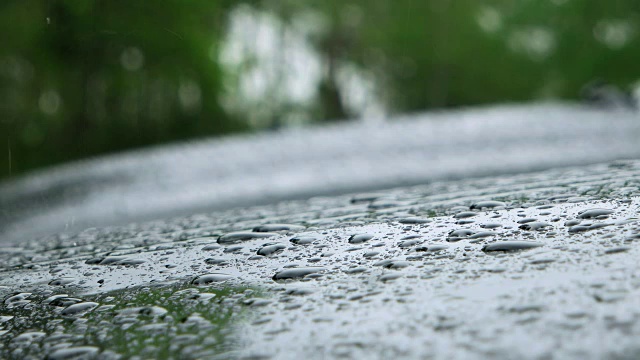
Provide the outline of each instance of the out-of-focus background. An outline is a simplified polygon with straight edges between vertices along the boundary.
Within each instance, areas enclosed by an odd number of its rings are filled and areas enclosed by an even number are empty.
[[[117,0],[3,0],[0,9],[0,179],[57,163],[153,144],[245,131],[252,131],[344,120],[377,121],[399,113],[491,103],[551,99],[577,99],[582,86],[594,79],[603,79],[625,90],[637,87],[640,59],[640,2],[631,0],[509,0],[497,1],[459,0],[322,0],[228,1],[195,0],[131,1]]]

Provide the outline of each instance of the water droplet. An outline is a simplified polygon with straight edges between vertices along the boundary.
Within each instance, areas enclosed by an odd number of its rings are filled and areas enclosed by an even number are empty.
[[[541,230],[552,225],[549,224],[544,222],[539,222],[535,221],[533,222],[529,222],[519,226],[520,229],[530,231]]]
[[[479,239],[483,238],[497,235],[497,233],[488,231],[480,231],[482,232],[477,232],[468,237],[470,238],[468,239]]]
[[[61,360],[84,359],[89,359],[95,357],[99,351],[99,348],[90,346],[80,346],[78,347],[70,347],[56,350],[49,354],[46,358],[48,360]]]
[[[620,247],[616,247],[605,250],[604,254],[614,254],[618,253],[625,252],[631,249],[631,247],[625,246],[618,246]]]
[[[266,238],[271,237],[279,235],[275,233],[263,232],[234,232],[232,233],[228,233],[223,235],[218,238],[217,242],[223,245],[239,243],[245,241],[261,238]]]
[[[55,279],[49,282],[49,285],[56,286],[64,286],[72,283],[76,280],[73,278],[65,277],[67,278],[61,278]]]
[[[69,297],[68,295],[64,294],[60,294],[58,295],[54,295],[48,298],[43,301],[43,304],[47,304],[51,306],[61,307],[65,307],[82,302],[83,300],[81,299]]]
[[[266,224],[252,228],[254,232],[266,232],[287,231],[297,231],[304,230],[303,226],[287,224]]]
[[[436,252],[439,251],[445,250],[449,248],[449,246],[444,244],[438,244],[436,245],[425,246],[417,248],[416,247],[416,251]]]
[[[508,312],[522,314],[520,313],[533,312],[539,312],[545,309],[543,305],[535,304],[528,304],[526,305],[518,305],[510,307],[507,310]]]
[[[26,299],[31,295],[31,293],[25,292],[23,293],[18,293],[11,295],[4,300],[4,304],[9,305],[7,306],[12,306],[29,303],[30,301]]]
[[[220,273],[210,273],[212,274],[207,274],[199,276],[193,279],[191,283],[197,286],[202,286],[207,285],[213,283],[223,282],[229,280],[234,277],[231,275]]]
[[[482,201],[472,204],[470,207],[471,210],[478,209],[478,210],[487,209],[491,209],[499,207],[503,207],[507,205],[503,202],[498,201],[494,201],[488,200],[490,201]]]
[[[597,208],[595,209],[591,209],[580,212],[577,217],[581,219],[590,219],[594,218],[605,217],[610,214],[613,213],[613,210],[607,209],[601,209]]]
[[[62,310],[61,314],[67,316],[71,316],[86,312],[91,310],[99,305],[98,303],[92,302],[79,302],[81,303],[74,304],[69,306]]]
[[[142,307],[138,307],[128,308],[122,309],[117,311],[118,314],[123,316],[132,315],[156,316],[167,314],[167,310],[161,307],[157,306],[146,306]]]
[[[419,244],[423,242],[423,240],[419,239],[414,239],[410,240],[406,240],[399,243],[398,246],[401,248],[408,248]]]
[[[223,252],[224,253],[237,253],[241,252],[244,248],[244,247],[239,245],[237,246],[231,246],[226,248]]]
[[[411,264],[409,261],[399,260],[393,260],[388,263],[387,263],[381,266],[388,269],[400,269],[405,268],[411,266]]]
[[[260,307],[268,305],[272,303],[272,300],[268,299],[265,299],[253,298],[251,299],[245,300],[243,303],[246,305],[253,307]]]
[[[310,236],[299,236],[291,239],[290,240],[291,243],[298,245],[307,245],[312,243],[317,240],[317,238]]]
[[[204,260],[205,263],[209,265],[217,265],[219,266],[224,265],[228,265],[228,263],[229,263],[227,259],[219,258],[208,258]]]
[[[432,220],[426,218],[416,217],[407,217],[405,218],[399,219],[398,221],[403,224],[423,224],[432,222]]]
[[[299,296],[303,296],[308,295],[313,293],[313,290],[309,289],[303,289],[296,288],[292,289],[289,289],[285,291],[285,294],[290,295]]]
[[[451,242],[455,242],[468,238],[476,233],[475,232],[475,231],[468,229],[456,229],[458,230],[453,230],[448,234],[447,241]]]
[[[602,228],[610,225],[611,224],[601,223],[595,223],[591,224],[586,224],[573,226],[568,229],[568,232],[571,233],[583,232],[596,229]]]
[[[534,222],[538,219],[534,218],[525,218],[517,221],[518,224],[524,224],[532,222]]]
[[[536,248],[544,245],[538,242],[524,241],[503,241],[485,245],[481,250],[485,252],[502,251],[510,251],[523,250]]]
[[[374,236],[370,234],[354,234],[356,235],[352,235],[349,239],[348,242],[352,244],[356,244],[363,243],[370,240],[374,238]]]
[[[568,227],[569,227],[577,225],[581,223],[581,220],[574,219],[572,220],[567,221],[563,224]]]
[[[402,203],[394,200],[388,199],[381,199],[371,202],[367,207],[371,210],[377,210],[395,207],[401,206],[404,204]]]
[[[569,234],[570,233],[573,233],[582,232],[590,230],[590,228],[587,224],[587,226],[583,225],[576,225],[578,226],[573,226],[568,229]]]
[[[257,255],[266,256],[270,256],[285,249],[287,247],[283,244],[270,244],[265,246],[264,246],[257,251]]]
[[[46,333],[37,331],[28,331],[30,332],[25,332],[17,336],[12,340],[15,342],[26,342],[31,343],[46,336]]]
[[[481,224],[480,227],[482,228],[489,229],[493,229],[497,228],[502,227],[502,224],[496,223],[490,223],[486,224]]]
[[[368,269],[364,267],[353,267],[355,268],[350,268],[344,271],[345,273],[350,274],[357,274],[362,273],[368,271]]]
[[[86,264],[95,265],[114,265],[133,266],[141,264],[145,262],[145,260],[132,258],[125,256],[108,256],[106,257],[99,257],[90,259],[85,262]]]
[[[379,198],[387,196],[385,195],[387,194],[379,193],[362,193],[364,194],[359,194],[352,197],[350,201],[354,204],[358,203],[369,202],[373,201]]]
[[[395,280],[402,277],[403,275],[400,273],[389,273],[381,276],[380,276],[379,280],[383,282],[385,282]]]
[[[463,219],[473,217],[479,215],[475,212],[471,211],[464,211],[454,215],[454,218],[457,219]]]
[[[551,263],[556,261],[556,260],[552,258],[548,258],[544,257],[546,258],[540,258],[534,259],[530,261],[530,264],[537,265],[546,264]]]
[[[291,268],[283,270],[278,272],[273,276],[273,280],[277,281],[282,280],[297,279],[302,278],[308,275],[319,273],[325,271],[326,269],[322,267],[302,267],[300,268]]]

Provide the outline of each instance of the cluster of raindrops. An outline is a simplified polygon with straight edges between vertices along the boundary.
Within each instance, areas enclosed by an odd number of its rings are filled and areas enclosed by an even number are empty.
[[[237,341],[233,337],[233,323],[244,317],[248,306],[261,300],[253,289],[217,286],[201,288],[202,283],[193,288],[187,283],[166,283],[87,296],[82,299],[48,289],[35,293],[16,293],[5,297],[1,308],[3,313],[12,314],[0,316],[0,358],[43,358],[60,360],[65,359],[116,359],[140,357],[145,358],[183,358],[188,359],[209,358],[232,350]],[[217,278],[215,282],[225,281]]]
[[[629,255],[637,253],[634,244],[640,237],[640,162],[619,162],[603,165],[514,176],[440,183],[350,196],[325,197],[112,228],[90,229],[75,235],[62,234],[6,248],[0,254],[4,275],[0,288],[4,301],[0,311],[0,333],[6,357],[34,354],[60,358],[84,354],[116,358],[123,350],[103,346],[100,323],[128,329],[144,329],[137,340],[140,357],[154,356],[161,347],[157,339],[177,338],[172,354],[188,351],[205,357],[218,350],[219,343],[194,334],[182,336],[188,327],[201,335],[214,328],[207,309],[190,308],[189,314],[176,318],[166,304],[173,297],[207,303],[226,304],[233,326],[224,327],[230,332],[244,323],[252,345],[245,348],[245,356],[276,357],[313,338],[327,357],[365,357],[375,351],[397,356],[392,339],[424,331],[426,338],[450,341],[449,334],[465,327],[466,344],[459,348],[474,354],[494,354],[501,345],[494,341],[478,348],[485,338],[497,337],[505,341],[512,326],[527,332],[539,324],[555,329],[535,335],[542,338],[582,329],[592,305],[619,305],[632,300],[629,294],[640,288],[640,282],[628,283],[629,273],[610,275],[608,281],[588,278],[582,282],[565,279],[568,269],[581,275],[636,263]],[[108,295],[127,287],[144,288],[153,284],[181,284],[173,295],[141,300],[139,291]],[[432,343],[418,342],[407,356],[424,357],[435,347]],[[573,302],[562,297],[566,287],[582,295]],[[485,295],[492,300],[488,309],[472,311]],[[344,342],[345,333],[369,339],[361,343]],[[252,287],[270,295],[257,297],[240,290]],[[618,318],[610,313],[599,320],[607,327]],[[51,337],[67,345],[57,347],[46,339]],[[542,289],[535,287],[540,277],[547,281]],[[514,291],[499,290],[507,283]],[[210,290],[233,292],[223,296]],[[141,326],[139,318],[152,319]],[[89,298],[79,294],[100,294]],[[50,319],[39,323],[36,318]]]

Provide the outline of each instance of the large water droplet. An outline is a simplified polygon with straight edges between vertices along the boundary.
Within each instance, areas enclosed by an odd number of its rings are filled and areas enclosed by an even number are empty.
[[[74,278],[66,277],[65,278],[61,278],[55,279],[49,282],[49,285],[56,286],[64,286],[72,283],[76,280]]]
[[[454,218],[457,219],[463,219],[473,217],[479,214],[475,213],[477,212],[469,211],[464,211],[454,215]]]
[[[86,264],[95,265],[114,265],[133,266],[141,264],[145,262],[144,260],[140,259],[131,258],[126,256],[109,256],[105,257],[99,257],[90,259],[85,262]]]
[[[452,242],[456,242],[470,237],[471,236],[475,234],[475,231],[468,229],[459,229],[451,231],[448,235],[447,240],[447,241]]]
[[[485,209],[492,209],[498,207],[503,207],[507,205],[503,202],[498,201],[494,201],[488,200],[490,201],[482,201],[472,204],[470,207],[471,210],[476,209],[480,210]]]
[[[405,218],[399,219],[398,221],[403,224],[423,224],[432,222],[432,220],[426,218],[416,217],[407,217]]]
[[[348,242],[352,244],[358,244],[363,243],[372,239],[373,239],[374,236],[370,234],[354,234],[356,235],[352,235],[349,239]]]
[[[31,295],[31,293],[25,292],[23,293],[17,293],[12,295],[8,297],[4,300],[4,304],[9,305],[7,306],[22,304],[30,302],[27,298],[27,297]]]
[[[231,275],[220,273],[210,273],[212,274],[207,274],[199,276],[193,279],[191,283],[197,286],[203,286],[208,284],[221,282],[229,280],[234,277]]]
[[[218,238],[217,242],[222,245],[233,244],[254,239],[261,238],[266,238],[271,237],[279,235],[275,233],[263,232],[233,232],[229,233],[223,235]]]
[[[581,219],[589,219],[594,218],[605,217],[610,214],[613,213],[613,210],[596,208],[597,209],[591,209],[580,212],[577,217]]]
[[[620,247],[616,247],[605,250],[604,254],[614,254],[618,253],[625,252],[631,249],[631,247],[625,246],[618,246]]]
[[[95,357],[99,351],[99,348],[91,346],[81,346],[77,347],[70,347],[56,350],[49,354],[46,358],[48,360],[70,360],[91,359]]]
[[[549,224],[544,222],[539,222],[535,221],[533,222],[528,222],[523,224],[519,226],[520,229],[530,231],[541,230],[552,225]]]
[[[406,240],[399,243],[398,246],[401,248],[408,248],[419,244],[423,242],[423,240],[418,238],[413,238],[415,239]]]
[[[303,226],[287,224],[265,224],[263,225],[257,226],[253,228],[254,233],[255,232],[265,232],[286,231],[299,231],[304,229],[304,227]]]
[[[82,302],[75,304],[71,305],[66,308],[62,310],[61,314],[67,316],[71,316],[86,312],[91,310],[99,305],[98,303],[92,302]]]
[[[308,275],[313,274],[319,273],[326,270],[325,268],[321,267],[303,267],[301,268],[292,268],[283,270],[278,272],[273,276],[273,280],[282,280],[297,279],[302,278]]]
[[[257,251],[257,255],[266,256],[270,256],[285,249],[287,247],[283,244],[272,244],[264,246]]]
[[[317,240],[317,238],[310,236],[298,236],[291,239],[290,240],[291,243],[298,245],[307,245],[312,243]]]
[[[523,250],[536,248],[544,245],[538,242],[524,241],[502,241],[500,242],[493,243],[484,246],[482,250],[486,252],[501,251],[508,251]]]

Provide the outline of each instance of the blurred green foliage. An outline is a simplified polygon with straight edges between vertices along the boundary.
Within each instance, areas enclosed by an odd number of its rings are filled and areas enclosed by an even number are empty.
[[[225,7],[219,2],[204,0],[166,0],[162,1],[86,0],[58,1],[7,0],[0,5],[0,31],[5,35],[0,48],[0,100],[2,145],[1,174],[16,173],[44,165],[127,148],[208,134],[222,133],[246,128],[243,123],[234,119],[223,111],[216,100],[220,90],[221,72],[217,62],[211,60],[209,53],[217,48],[224,21]]]
[[[5,0],[0,6],[0,30],[5,35],[0,50],[0,177],[63,161],[150,144],[238,131],[340,119],[380,117],[402,112],[500,102],[576,98],[582,85],[595,78],[602,78],[623,87],[633,86],[638,79],[637,60],[640,56],[640,2],[629,0],[486,0],[353,0],[191,1],[53,0]]]

